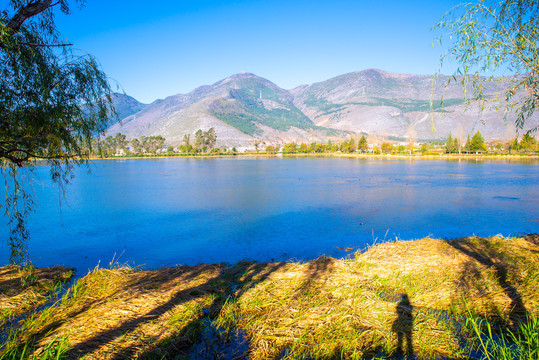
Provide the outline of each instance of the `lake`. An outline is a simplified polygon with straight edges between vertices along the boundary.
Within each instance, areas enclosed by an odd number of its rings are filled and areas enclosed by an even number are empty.
[[[234,262],[241,260],[276,261],[313,259],[323,254],[342,258],[371,244],[397,239],[412,239],[426,237],[454,238],[473,235],[486,236],[501,234],[505,236],[539,232],[539,164],[537,160],[517,161],[489,160],[396,160],[340,158],[243,158],[205,158],[132,159],[91,162],[92,174],[83,168],[77,170],[73,183],[67,187],[66,200],[60,205],[60,191],[49,181],[49,168],[41,165],[35,172],[38,182],[34,188],[37,200],[37,211],[29,220],[31,258],[36,266],[60,264],[76,267],[81,275],[97,265],[106,266],[112,261],[150,268],[179,264]],[[0,246],[0,262],[8,263],[9,251],[5,239]],[[8,230],[4,225],[0,236],[7,240]]]

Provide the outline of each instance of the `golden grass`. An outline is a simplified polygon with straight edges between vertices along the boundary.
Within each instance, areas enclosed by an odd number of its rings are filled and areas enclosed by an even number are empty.
[[[457,320],[470,311],[509,325],[527,313],[539,315],[539,237],[530,236],[525,238],[472,238],[452,240],[426,239],[385,243],[372,247],[347,261],[324,257],[305,263],[265,263],[243,262],[232,266],[216,265],[183,266],[150,271],[138,271],[124,268],[94,270],[75,284],[58,305],[40,312],[28,319],[13,335],[5,349],[31,343],[35,355],[56,339],[65,339],[72,348],[67,354],[69,358],[104,359],[131,358],[165,358],[188,357],[196,353],[204,358],[294,359],[370,358],[396,354],[399,334],[412,336],[413,351],[419,358],[462,357],[462,331]],[[403,293],[408,295],[410,318],[402,317]]]
[[[28,312],[43,304],[49,300],[49,295],[57,289],[63,283],[69,280],[73,275],[73,270],[60,267],[56,267],[36,269],[32,267],[24,268],[20,268],[16,266],[5,266],[0,268],[0,327],[12,318]]]

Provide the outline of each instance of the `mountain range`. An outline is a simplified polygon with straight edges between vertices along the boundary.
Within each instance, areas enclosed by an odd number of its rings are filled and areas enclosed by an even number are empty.
[[[129,139],[142,136],[161,135],[167,139],[167,144],[180,145],[185,134],[193,134],[199,129],[205,131],[212,127],[216,130],[218,147],[251,147],[255,141],[260,140],[267,144],[281,144],[289,142],[324,142],[365,134],[372,139],[408,140],[444,139],[450,133],[463,139],[479,130],[486,140],[507,140],[515,137],[515,127],[511,116],[504,120],[503,110],[497,110],[493,107],[481,109],[476,105],[464,104],[464,90],[458,79],[447,84],[449,77],[440,76],[434,81],[433,75],[419,75],[397,74],[375,69],[371,69],[338,76],[325,81],[308,85],[302,85],[290,90],[285,90],[268,80],[249,73],[239,73],[213,84],[199,87],[187,94],[178,94],[144,105],[126,94],[114,94],[113,101],[121,121],[108,129],[107,136],[119,132],[126,134]],[[505,84],[499,82],[487,83],[485,96],[498,97]]]

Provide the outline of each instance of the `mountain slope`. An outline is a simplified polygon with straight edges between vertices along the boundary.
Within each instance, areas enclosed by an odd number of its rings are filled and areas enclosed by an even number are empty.
[[[193,134],[199,129],[205,131],[212,127],[216,130],[218,146],[251,146],[257,138],[267,143],[306,142],[336,140],[348,137],[352,134],[365,133],[383,139],[391,138],[410,139],[443,139],[450,133],[462,140],[479,130],[486,140],[498,139],[507,140],[515,137],[514,114],[510,114],[505,121],[503,111],[493,107],[481,109],[476,105],[466,105],[463,100],[464,93],[458,78],[447,86],[448,77],[441,76],[433,83],[433,75],[417,75],[397,74],[373,69],[341,75],[312,85],[303,85],[289,91],[282,89],[270,81],[249,73],[236,74],[211,85],[202,86],[187,94],[179,94],[145,105],[125,95],[116,95],[115,100],[119,105],[118,112],[124,116],[122,122],[111,127],[107,134],[124,133],[129,138],[154,135],[164,135],[168,144],[179,145],[186,134]],[[500,98],[508,84],[492,82],[486,84],[485,94],[492,98]],[[537,123],[537,116],[530,122]]]
[[[111,97],[113,104],[118,115],[119,119],[123,119],[140,111],[144,109],[148,105],[141,103],[132,97],[124,94],[118,93],[114,93]]]
[[[180,144],[185,134],[194,134],[197,129],[206,130],[213,126],[216,130],[218,146],[249,146],[257,139],[263,139],[269,142],[306,141],[325,141],[330,138],[337,138],[345,136],[346,132],[318,127],[294,105],[293,98],[288,92],[269,81],[249,73],[240,73],[220,81],[212,85],[200,87],[187,94],[180,94],[156,101],[124,119],[121,124],[116,124],[109,129],[108,134],[125,133],[129,138],[161,134],[172,144]]]
[[[217,118],[237,128],[247,134],[251,135],[264,133],[262,129],[256,125],[257,123],[282,131],[287,131],[293,126],[300,129],[312,129],[314,125],[312,121],[294,106],[292,96],[286,91],[278,87],[274,84],[264,79],[259,78],[251,74],[240,74],[232,77],[234,85],[230,88],[228,96],[216,100],[211,103],[209,109],[211,114]]]
[[[310,118],[316,125],[356,132],[366,132],[372,135],[427,139],[442,138],[446,137],[450,131],[461,138],[478,130],[482,132],[486,139],[507,139],[514,137],[515,131],[513,124],[514,116],[505,121],[502,112],[492,107],[482,110],[477,106],[465,106],[464,101],[464,92],[458,79],[447,86],[448,77],[440,76],[434,84],[432,75],[416,75],[396,74],[374,69],[346,74],[312,85],[298,87],[290,91],[294,98],[294,104]],[[487,83],[485,94],[494,97],[506,84]],[[443,96],[444,102],[439,103]]]

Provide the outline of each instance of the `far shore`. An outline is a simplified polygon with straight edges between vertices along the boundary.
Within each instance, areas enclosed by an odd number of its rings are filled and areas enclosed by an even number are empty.
[[[247,153],[221,154],[185,154],[143,155],[123,156],[101,157],[92,156],[88,160],[112,160],[135,159],[149,159],[172,158],[223,158],[246,157],[261,157],[274,158],[278,157],[289,158],[296,158],[300,157],[313,158],[318,158],[322,157],[375,159],[392,160],[396,159],[423,160],[430,160],[435,159],[439,160],[472,159],[501,159],[508,160],[531,159],[539,160],[539,154],[371,154],[349,153],[279,153],[273,154],[262,152],[245,152]]]

